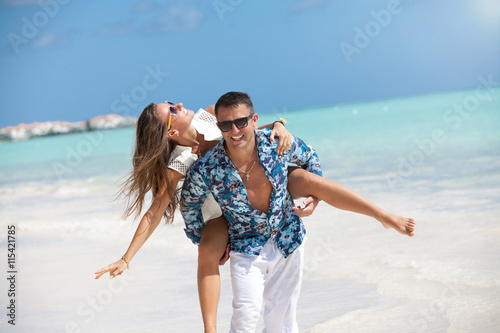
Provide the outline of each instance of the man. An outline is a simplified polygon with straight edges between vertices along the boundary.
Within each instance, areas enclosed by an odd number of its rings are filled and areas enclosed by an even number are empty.
[[[215,112],[223,140],[193,165],[185,180],[181,196],[181,211],[186,223],[186,235],[198,244],[204,225],[201,208],[207,196],[212,193],[221,208],[228,222],[231,262],[231,273],[233,289],[233,316],[231,322],[231,332],[242,332],[255,331],[263,299],[265,304],[264,321],[267,332],[297,332],[296,311],[302,276],[305,229],[301,220],[293,210],[293,200],[287,189],[288,161],[321,176],[321,169],[316,152],[299,139],[295,137],[290,149],[283,155],[278,154],[268,138],[268,130],[256,131],[258,115],[254,113],[252,102],[247,94],[239,92],[230,92],[220,97],[215,107]]]

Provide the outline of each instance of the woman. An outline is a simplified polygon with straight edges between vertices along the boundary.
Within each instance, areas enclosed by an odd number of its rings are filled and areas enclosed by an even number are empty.
[[[137,127],[136,147],[133,160],[134,170],[123,186],[122,192],[129,200],[124,216],[140,214],[146,193],[151,189],[153,196],[153,202],[141,221],[127,251],[121,259],[96,272],[96,279],[109,271],[111,279],[123,273],[132,258],[156,228],[163,215],[169,223],[173,218],[178,199],[176,193],[177,184],[185,175],[191,163],[218,143],[220,136],[216,123],[213,106],[198,111],[195,116],[193,111],[185,109],[181,103],[177,104],[167,102],[163,104],[149,104],[139,116]],[[301,169],[294,169],[289,172],[289,190],[293,197],[308,197],[305,202],[305,207],[295,209],[299,216],[307,216],[311,214],[320,199],[338,208],[363,214],[376,218],[387,228],[392,228],[405,235],[412,236],[415,226],[414,220],[387,213],[359,195],[338,183],[313,174]],[[217,308],[220,291],[219,262],[223,264],[227,259],[226,246],[228,242],[227,225],[224,217],[217,217],[207,222],[203,231],[199,247],[198,274],[198,285],[201,309],[206,332],[216,331]],[[291,136],[279,121],[264,127],[272,127],[271,141],[276,134],[279,138],[278,152],[284,153],[290,146]]]

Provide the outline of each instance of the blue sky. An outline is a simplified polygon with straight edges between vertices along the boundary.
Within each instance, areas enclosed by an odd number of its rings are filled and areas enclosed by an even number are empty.
[[[306,107],[472,88],[479,84],[478,77],[492,76],[494,81],[500,82],[500,2],[496,0],[311,0],[273,1],[249,0],[210,0],[160,1],[138,0],[103,1],[89,0],[0,0],[0,87],[2,94],[0,101],[0,127],[26,122],[59,120],[72,121],[83,120],[101,114],[114,113],[137,116],[150,101],[161,102],[167,99],[194,109],[212,104],[225,92],[233,90],[245,91],[250,94],[258,112],[300,109]]]

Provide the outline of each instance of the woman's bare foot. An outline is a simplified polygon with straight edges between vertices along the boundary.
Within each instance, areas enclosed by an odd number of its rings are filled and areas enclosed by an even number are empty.
[[[378,219],[386,229],[392,228],[404,235],[408,236],[413,237],[416,223],[413,218],[408,218],[388,213],[385,213],[382,217]]]

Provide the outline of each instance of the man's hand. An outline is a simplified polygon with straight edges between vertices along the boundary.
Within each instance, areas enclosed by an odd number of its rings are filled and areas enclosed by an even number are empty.
[[[320,200],[317,198],[313,196],[309,196],[303,201],[304,207],[298,206],[294,206],[293,208],[299,217],[306,217],[311,215],[317,206]]]
[[[229,259],[230,258],[229,251],[229,243],[226,247],[226,249],[223,256],[221,258],[219,262],[220,267],[221,266],[225,264]]]

